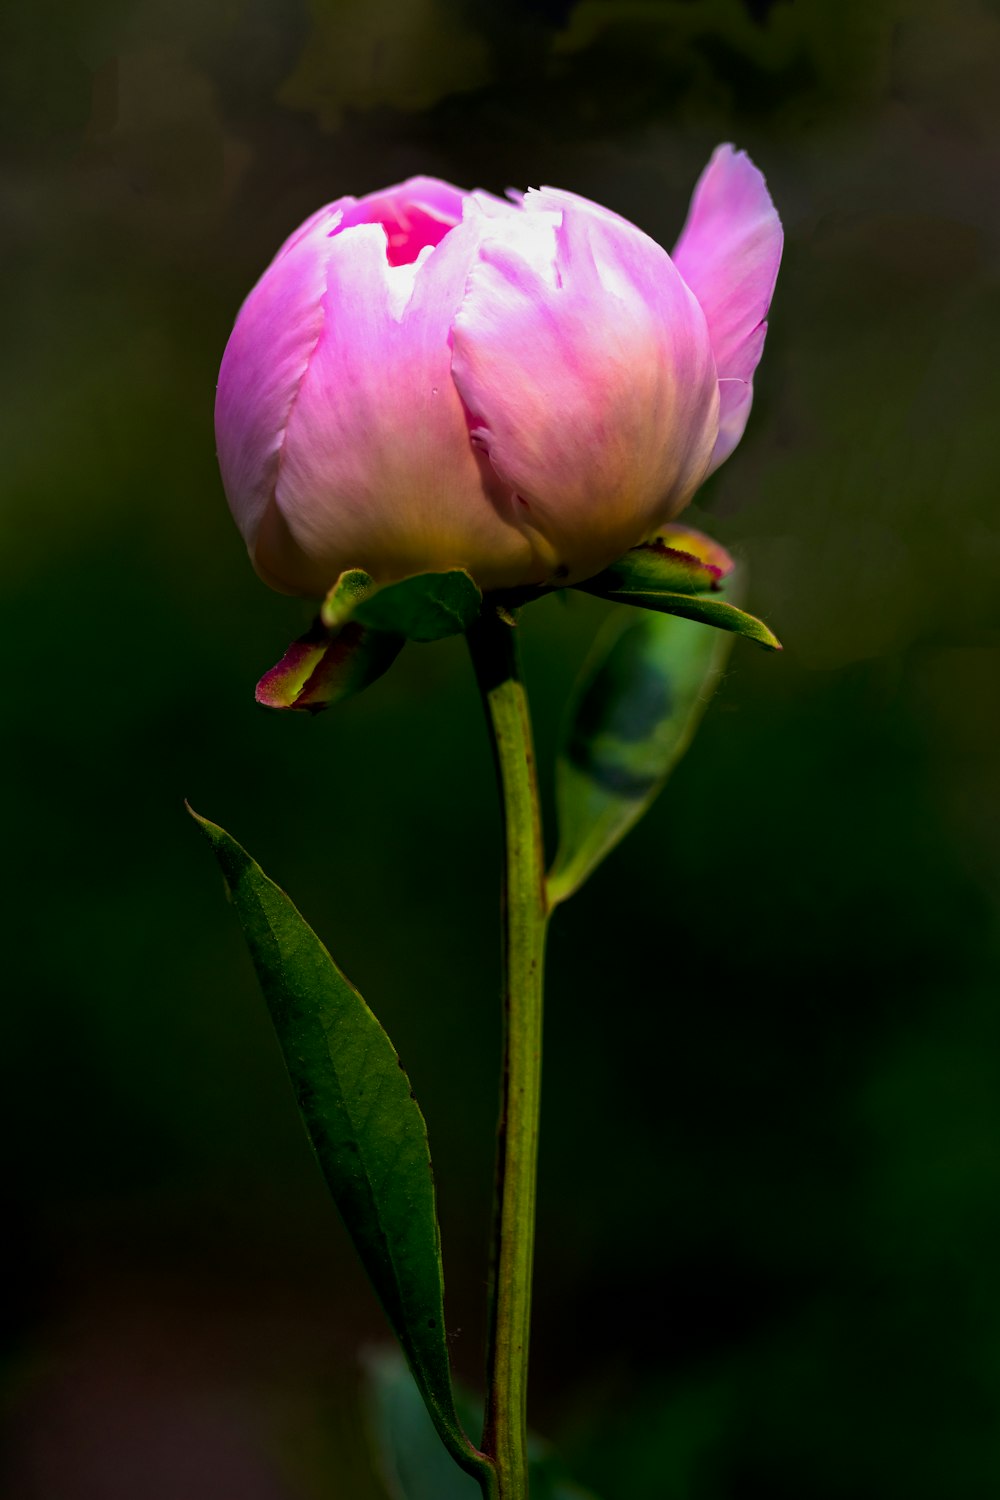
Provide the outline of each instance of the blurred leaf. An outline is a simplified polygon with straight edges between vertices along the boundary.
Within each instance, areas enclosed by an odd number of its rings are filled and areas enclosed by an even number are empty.
[[[356,622],[349,622],[333,634],[318,619],[307,633],[291,644],[280,661],[259,680],[255,694],[257,702],[268,708],[300,710],[315,713],[365,689],[385,673],[395,660],[405,643],[404,637],[365,628]]]
[[[575,587],[611,601],[628,604],[644,609],[675,615],[738,634],[770,650],[782,650],[781,643],[771,630],[760,620],[731,604],[718,600],[666,589],[640,581],[621,584],[612,568]]]
[[[441,1447],[411,1375],[395,1349],[383,1348],[366,1350],[363,1359],[366,1381],[369,1424],[378,1470],[392,1500],[476,1500],[479,1486],[450,1462]],[[594,1496],[574,1484],[546,1443],[529,1433],[530,1500],[595,1500]],[[463,1423],[473,1429],[481,1419],[482,1403],[460,1386],[456,1388],[456,1401]]]
[[[370,1432],[378,1471],[392,1500],[476,1500],[480,1493],[478,1482],[457,1468],[442,1447],[406,1364],[391,1347],[366,1350],[363,1356]]]
[[[415,641],[427,642],[464,632],[478,614],[483,597],[469,574],[460,568],[445,572],[421,574],[382,588],[361,602],[354,611],[355,618],[365,625],[380,631],[397,633]]]
[[[720,675],[732,644],[731,640],[670,616],[621,614],[608,623],[583,670],[573,699],[565,744],[558,761],[556,787],[560,843],[547,885],[553,905],[572,894],[647,810],[689,744]]]
[[[438,1434],[456,1460],[471,1470],[484,1464],[463,1431],[455,1409],[445,1335],[439,1229],[425,1123],[396,1052],[375,1016],[342,974],[290,900],[223,829],[192,812],[216,854],[242,926],[306,1127],[331,1193],[404,1352]]]

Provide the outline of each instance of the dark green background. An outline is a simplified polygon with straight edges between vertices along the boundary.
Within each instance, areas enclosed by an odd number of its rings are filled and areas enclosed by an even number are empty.
[[[780,659],[741,643],[693,750],[647,822],[553,922],[532,1416],[604,1500],[986,1500],[1000,1489],[1000,1000],[997,983],[1000,685],[997,366],[1000,359],[1000,6],[985,1],[657,0],[310,0],[23,0],[3,43],[3,596],[7,716],[3,1184],[4,1383],[10,1500],[377,1500],[360,1432],[355,1353],[385,1329],[305,1145],[233,915],[181,798],[231,829],[291,893],[388,1027],[425,1106],[438,1172],[455,1361],[475,1381],[479,1367],[497,1036],[496,817],[485,736],[461,642],[412,648],[366,697],[313,721],[256,710],[252,686],[309,616],[256,581],[220,493],[211,428],[215,372],[238,303],[286,233],[319,203],[424,171],[495,190],[545,181],[593,196],[671,245],[697,174],[718,140],[745,145],[767,174],[788,238],[748,437],[700,497],[699,521],[750,563],[750,601],[788,644]],[[606,606],[579,596],[534,607],[523,629],[541,756],[549,766],[568,685]]]

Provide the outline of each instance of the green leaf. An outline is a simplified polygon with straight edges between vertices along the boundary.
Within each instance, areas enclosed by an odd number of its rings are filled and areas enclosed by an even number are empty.
[[[379,1473],[392,1500],[477,1500],[478,1485],[450,1463],[440,1446],[410,1374],[395,1349],[367,1349],[363,1356],[369,1426]],[[594,1496],[575,1485],[548,1445],[529,1433],[530,1500],[595,1500]],[[482,1404],[458,1386],[455,1399],[465,1425],[475,1427]]]
[[[557,763],[556,792],[560,843],[548,883],[549,900],[553,905],[574,893],[649,807],[690,742],[721,673],[732,641],[671,615],[620,613],[607,624],[582,672],[571,707],[565,741]]]
[[[576,586],[585,591],[594,593],[608,600],[681,617],[743,636],[769,650],[782,650],[780,641],[762,621],[731,604],[715,599],[643,587],[620,587],[612,581],[605,586],[591,587],[599,582],[595,579]]]
[[[381,1026],[286,895],[222,828],[192,812],[218,858],[257,972],[310,1140],[332,1195],[406,1357],[437,1432],[454,1459],[470,1473],[491,1469],[464,1433],[455,1409],[445,1335],[440,1241],[426,1127],[397,1054]]]
[[[355,622],[349,622],[333,633],[318,619],[308,632],[290,645],[281,660],[259,680],[255,694],[257,702],[269,708],[315,713],[363,690],[380,677],[391,666],[405,643],[403,637],[370,630]]]
[[[479,613],[483,597],[470,575],[461,568],[446,572],[417,575],[380,589],[360,602],[354,610],[354,618],[375,630],[396,633],[418,642],[427,642],[464,632]]]

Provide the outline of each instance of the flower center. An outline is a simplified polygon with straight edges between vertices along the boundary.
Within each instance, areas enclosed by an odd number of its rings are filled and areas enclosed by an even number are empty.
[[[461,219],[460,200],[454,212],[451,204],[414,201],[390,193],[386,195],[371,195],[347,210],[342,221],[343,228],[365,223],[380,223],[387,234],[387,260],[392,267],[413,263],[425,247],[436,246]]]

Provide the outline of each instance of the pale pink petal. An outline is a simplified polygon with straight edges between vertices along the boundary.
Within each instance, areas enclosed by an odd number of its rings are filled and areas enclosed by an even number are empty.
[[[721,384],[721,415],[719,436],[710,467],[715,468],[729,455],[743,434],[752,401],[752,378],[763,348],[768,311],[780,262],[783,238],[781,225],[763,177],[744,152],[737,152],[728,144],[717,148],[694,191],[688,218],[673,254],[673,261],[697,297],[705,313]]]
[[[318,209],[297,227],[282,244],[272,260],[272,264],[278,261],[300,242],[315,231],[317,235],[332,233],[342,221],[344,211],[355,205],[357,200],[351,196],[344,196]]]
[[[700,482],[717,435],[718,390],[715,366],[701,307],[662,249],[633,226],[566,194],[547,191],[526,195],[523,221],[516,237],[505,220],[501,232],[485,234],[454,328],[453,374],[469,414],[472,432],[520,508],[522,526],[537,533],[536,551],[550,556],[551,577],[584,578],[599,570],[680,509]]]
[[[246,300],[238,316],[221,364],[215,411],[216,436],[222,480],[233,515],[251,551],[274,487],[285,427],[300,384],[319,337],[323,319],[322,299],[326,283],[326,263],[340,214],[331,205],[290,238]]]
[[[508,189],[506,197],[502,199],[481,189],[475,189],[468,195],[469,207],[473,205],[486,216],[494,218],[502,218],[520,210],[523,194],[513,189]]]
[[[416,261],[390,265],[382,225],[361,223],[332,237],[321,298],[322,326],[287,424],[275,492],[276,507],[262,533],[256,563],[270,577],[292,576],[301,591],[324,592],[345,567],[362,567],[382,582],[431,568],[468,567],[485,587],[517,582],[531,566],[531,544],[514,524],[495,475],[469,441],[465,413],[450,376],[449,330],[484,221],[478,216],[450,230],[436,244],[423,247]]]

